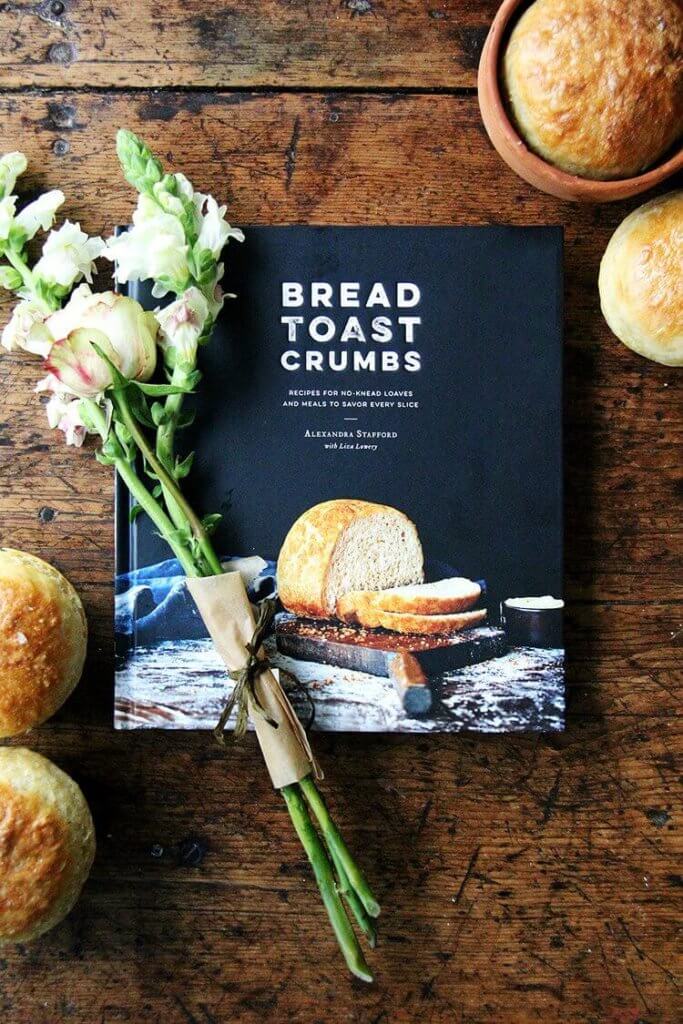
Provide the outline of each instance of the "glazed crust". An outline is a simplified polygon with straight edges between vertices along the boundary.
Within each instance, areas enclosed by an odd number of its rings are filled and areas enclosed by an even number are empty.
[[[328,618],[331,612],[325,607],[325,597],[328,575],[335,547],[345,528],[356,519],[387,511],[400,515],[396,510],[384,505],[355,499],[334,499],[314,506],[299,517],[288,532],[280,552],[277,565],[278,594],[284,607],[298,615],[316,618]]]
[[[14,549],[2,548],[0,552],[0,737],[17,735],[46,720],[63,704],[78,682],[84,664],[87,641],[87,625],[81,601],[71,584],[55,569],[40,559]]]
[[[0,748],[0,944],[30,941],[56,925],[72,908],[90,871],[95,853],[95,837],[91,814],[81,790],[71,778],[44,757],[23,748]]]
[[[630,214],[622,223],[612,237],[601,262],[599,284],[602,311],[612,331],[625,345],[641,355],[665,365],[683,366],[683,190],[650,201]]]
[[[426,615],[386,612],[376,609],[367,609],[358,615],[357,620],[360,625],[369,628],[380,627],[393,632],[418,635],[447,635],[476,626],[485,620],[487,613],[486,609],[465,612],[448,615]]]
[[[513,119],[531,149],[566,172],[604,181],[634,176],[658,160],[679,138],[683,129],[683,11],[679,0],[537,0],[523,14],[513,29],[503,57],[503,78]]]

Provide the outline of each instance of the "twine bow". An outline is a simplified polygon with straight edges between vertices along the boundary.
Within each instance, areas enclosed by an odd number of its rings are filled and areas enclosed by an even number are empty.
[[[247,730],[250,706],[253,712],[260,715],[274,728],[278,728],[278,723],[271,718],[261,704],[256,693],[255,684],[259,675],[270,668],[270,661],[265,655],[259,654],[262,645],[276,611],[276,602],[272,599],[266,599],[260,604],[254,631],[250,642],[245,645],[249,656],[241,669],[228,673],[235,682],[235,687],[225,705],[214,731],[215,738],[222,745],[226,744],[226,724],[236,704],[237,706],[236,723],[232,734],[235,741],[241,738]]]
[[[274,728],[278,728],[278,723],[271,718],[261,704],[255,691],[255,682],[259,675],[272,666],[267,656],[258,654],[275,615],[277,606],[275,599],[266,599],[260,603],[253,635],[249,643],[245,645],[248,653],[247,661],[241,669],[229,672],[229,676],[235,681],[235,687],[225,705],[214,731],[215,738],[222,745],[226,745],[226,725],[236,704],[237,714],[232,736],[233,743],[238,740],[247,732],[250,709],[261,716]],[[298,692],[308,705],[309,711],[308,721],[303,726],[307,730],[311,727],[315,716],[315,707],[311,696],[295,674],[280,667],[280,676],[287,679],[286,692]]]

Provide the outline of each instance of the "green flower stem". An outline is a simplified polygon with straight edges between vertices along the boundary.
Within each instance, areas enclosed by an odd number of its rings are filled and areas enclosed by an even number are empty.
[[[127,402],[125,391],[116,390],[111,392],[114,405],[140,452],[158,478],[160,483],[169,493],[184,516],[183,525],[188,524],[210,569],[208,575],[222,573],[222,566],[204,529],[200,520],[183,495],[174,478],[156,456],[139,426]],[[173,525],[170,520],[172,530]]]
[[[363,980],[371,982],[373,978],[336,888],[333,870],[323,845],[311,821],[307,806],[297,785],[289,785],[281,790],[289,811],[293,824],[313,869],[320,893],[338,942],[347,964],[352,973]]]
[[[180,393],[167,396],[164,403],[164,422],[157,428],[156,439],[156,452],[159,459],[172,475],[175,456],[175,434],[183,404],[184,395]],[[182,511],[166,488],[163,488],[165,502],[169,513],[174,522],[179,526],[183,522]],[[187,375],[187,370],[176,365],[173,369],[170,383],[177,386],[184,386]]]
[[[45,313],[49,314],[55,311],[58,305],[52,305],[38,294],[36,287],[34,275],[20,254],[8,248],[4,253],[8,261],[20,275],[25,288],[31,293],[37,305],[41,307]]]
[[[339,882],[338,890],[352,912],[360,928],[367,938],[371,948],[375,948],[377,935],[373,919],[367,913],[360,899],[350,883],[342,862],[336,853],[334,847],[327,848],[335,868]]]
[[[173,523],[166,513],[147,489],[137,475],[132,465],[123,458],[116,458],[114,464],[116,469],[134,498],[151,520],[169,545],[182,567],[186,576],[195,577],[203,575],[202,571],[195,563],[191,554],[184,545],[175,539],[176,529]]]
[[[336,826],[312,777],[307,775],[299,784],[319,824],[324,837],[330,850],[334,852],[333,857],[339,860],[348,879],[368,914],[373,918],[378,916],[380,912],[380,906],[373,894],[362,872],[348,849],[344,840]]]
[[[130,493],[149,517],[171,548],[184,570],[186,575],[196,577],[202,574],[188,550],[177,538],[177,532],[170,518],[141,481],[134,468],[121,454],[113,458],[113,463],[116,470],[126,485]],[[107,440],[110,431],[104,412],[94,401],[84,400],[87,405],[88,415],[101,437],[103,442]]]

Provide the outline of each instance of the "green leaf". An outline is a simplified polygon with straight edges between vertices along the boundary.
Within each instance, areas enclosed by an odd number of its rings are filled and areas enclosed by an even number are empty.
[[[157,427],[164,425],[168,422],[169,418],[164,405],[159,402],[154,402],[151,407],[151,414],[154,425]]]
[[[189,427],[194,423],[196,416],[196,410],[188,409],[182,412],[178,418],[177,425],[177,429],[183,429]]]
[[[127,390],[127,398],[129,407],[136,420],[144,426],[154,428],[155,424],[151,414],[146,400],[140,389],[132,387]]]
[[[193,391],[196,382],[189,383],[185,385],[159,384],[151,384],[143,382],[133,382],[138,389],[145,394],[153,397],[160,396],[165,396],[177,394],[187,394]],[[193,375],[189,375],[188,380]]]
[[[176,458],[174,473],[177,480],[183,479],[189,475],[194,461],[195,453],[193,451],[183,459]]]
[[[21,275],[12,266],[2,266],[0,269],[0,287],[10,291],[14,291],[21,287],[23,282]]]
[[[109,461],[104,464],[109,464],[116,459],[125,457],[125,452],[116,436],[114,431],[110,431],[106,441],[102,444],[101,454]]]
[[[111,456],[104,453],[104,451],[95,451],[95,457],[98,462],[99,463],[106,466],[112,466],[115,462],[115,458]]]
[[[189,530],[190,529],[184,529],[178,528],[170,532],[170,537],[181,545],[193,547],[195,542]]]
[[[209,316],[202,329],[202,331],[198,339],[198,346],[202,346],[208,343],[211,339],[215,322],[213,318]]]
[[[137,518],[143,511],[142,506],[136,503],[130,507],[129,514],[128,518],[130,523],[133,523]]]
[[[11,226],[8,234],[6,244],[9,249],[16,253],[21,253],[28,239],[26,231],[18,224],[15,221]]]
[[[123,422],[116,420],[114,423],[114,429],[117,437],[121,444],[127,452],[132,444],[133,441],[131,432]]]
[[[202,525],[207,534],[211,535],[215,530],[220,521],[222,520],[223,516],[217,512],[213,514],[209,514],[202,518]]]
[[[204,285],[211,281],[215,275],[216,271],[217,262],[210,250],[199,247],[198,241],[194,246],[189,258],[189,262],[195,279],[199,285]]]
[[[157,483],[152,490],[152,494],[154,498],[158,498],[162,496],[163,489],[160,483]]]

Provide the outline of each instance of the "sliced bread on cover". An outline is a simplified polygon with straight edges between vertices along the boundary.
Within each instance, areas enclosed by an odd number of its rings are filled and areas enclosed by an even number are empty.
[[[370,610],[357,616],[357,623],[368,628],[380,627],[395,632],[422,635],[436,635],[449,634],[473,627],[485,620],[487,613],[486,609],[451,614],[433,615],[424,615],[405,613],[395,613],[378,610]]]
[[[436,582],[397,587],[376,591],[353,591],[342,596],[337,603],[337,614],[344,621],[355,621],[356,612],[371,610],[427,615],[446,614],[467,610],[473,606],[481,595],[481,587],[475,582],[465,578],[453,577]]]
[[[278,593],[284,607],[298,615],[319,618],[335,618],[338,598],[350,591],[381,590],[424,580],[422,548],[414,524],[401,512],[388,506],[354,499],[336,499],[319,504],[305,512],[292,526],[281,548],[277,568]]]

